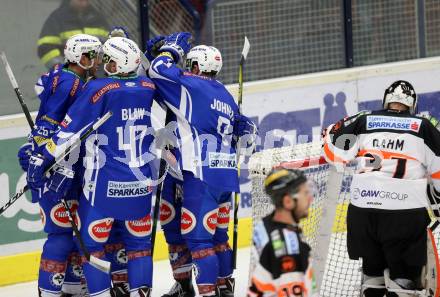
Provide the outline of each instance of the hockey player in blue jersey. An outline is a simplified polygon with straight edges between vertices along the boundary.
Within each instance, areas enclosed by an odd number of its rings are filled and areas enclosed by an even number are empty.
[[[62,128],[45,147],[42,156],[32,156],[27,175],[32,177],[29,184],[41,182],[44,170],[63,147],[62,140],[67,137],[73,139],[94,121],[110,110],[114,115],[92,135],[85,141],[86,155],[84,159],[85,170],[78,212],[78,221],[81,235],[88,250],[95,256],[101,258],[105,257],[104,246],[112,229],[117,227],[121,230],[128,261],[128,281],[130,288],[130,297],[150,296],[152,284],[152,267],[150,235],[151,231],[151,171],[149,161],[155,157],[150,153],[153,137],[150,115],[155,86],[150,79],[135,75],[140,62],[140,50],[134,41],[121,37],[109,38],[103,46],[103,54],[104,69],[109,77],[90,81],[84,88],[80,97],[72,106],[64,119]],[[90,296],[111,297],[110,276],[84,261],[83,268]],[[58,187],[62,192],[66,187],[64,182]],[[68,175],[63,180],[69,180]]]
[[[202,45],[190,49],[190,34],[183,32],[173,34],[164,38],[156,38],[149,43],[165,42],[159,50],[160,54],[153,60],[149,69],[149,75],[157,86],[160,100],[177,116],[178,149],[181,156],[179,160],[182,169],[183,181],[180,186],[184,197],[179,201],[175,192],[164,189],[164,204],[178,209],[181,202],[181,211],[174,213],[174,218],[166,218],[166,207],[162,207],[161,218],[167,242],[176,249],[169,249],[175,276],[181,272],[181,276],[190,276],[187,268],[191,260],[195,268],[199,294],[203,296],[219,296],[226,297],[233,296],[234,287],[232,263],[232,251],[228,243],[227,234],[231,204],[231,193],[239,191],[234,137],[256,132],[255,125],[246,117],[240,114],[239,109],[232,96],[220,82],[215,79],[222,66],[221,54],[216,48]],[[184,292],[190,279],[177,278],[177,289],[164,296],[193,296],[191,292]],[[187,52],[186,72],[176,66]]]
[[[20,163],[23,170],[27,171],[29,155],[33,148],[34,153],[39,153],[45,144],[59,127],[68,109],[76,100],[87,77],[95,73],[97,66],[97,55],[101,48],[101,44],[98,38],[83,33],[72,37],[67,41],[64,51],[66,63],[62,65],[57,65],[49,72],[41,77],[36,84],[35,89],[41,101],[40,107],[36,119],[36,125],[30,136],[30,142],[22,146],[18,154]],[[44,229],[48,236],[44,245],[40,263],[38,283],[40,297],[51,296],[61,296],[61,289],[63,284],[64,296],[71,296],[81,292],[80,276],[81,272],[78,265],[73,259],[77,259],[72,234],[72,229],[65,213],[65,209],[58,200],[61,196],[51,190],[43,192],[45,187],[36,187],[32,192],[32,202],[39,202]],[[74,213],[78,206],[78,197],[76,191],[72,191],[65,197]]]

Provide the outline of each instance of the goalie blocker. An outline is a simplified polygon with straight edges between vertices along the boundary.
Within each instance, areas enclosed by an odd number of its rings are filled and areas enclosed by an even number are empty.
[[[431,294],[425,290],[428,282],[420,277],[427,262],[427,236],[426,229],[429,223],[428,207],[426,191],[427,183],[426,175],[429,175],[434,188],[440,189],[440,133],[426,118],[415,116],[417,97],[410,83],[403,81],[397,81],[386,90],[384,96],[384,111],[362,112],[338,122],[328,128],[329,133],[325,135],[324,152],[327,161],[337,166],[343,165],[353,160],[358,161],[351,186],[351,198],[347,216],[347,248],[351,259],[362,259],[363,282],[362,287],[362,296],[371,297],[394,296],[437,296],[437,280]],[[436,255],[436,250],[431,250],[430,255]]]

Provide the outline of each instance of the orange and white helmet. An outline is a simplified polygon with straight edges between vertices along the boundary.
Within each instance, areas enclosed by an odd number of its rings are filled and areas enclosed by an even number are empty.
[[[192,48],[188,53],[186,59],[186,66],[187,70],[191,71],[191,69],[194,63],[197,63],[199,70],[198,74],[205,73],[211,73],[218,74],[222,67],[222,57],[220,51],[216,48],[212,46],[200,45]]]

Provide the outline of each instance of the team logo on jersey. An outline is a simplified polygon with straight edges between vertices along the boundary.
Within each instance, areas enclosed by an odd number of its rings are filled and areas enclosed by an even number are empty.
[[[120,264],[127,264],[128,262],[128,258],[126,252],[127,251],[123,248],[121,249],[119,249],[116,254],[116,261]]]
[[[46,216],[44,211],[40,206],[39,214],[40,212],[40,217],[43,225],[43,229],[44,228],[46,221]]]
[[[55,273],[50,275],[50,281],[53,286],[57,287],[61,287],[64,281],[65,275],[64,273]]]
[[[116,181],[108,181],[107,190],[107,197],[112,198],[124,198],[135,197],[146,196],[152,192],[152,188],[149,184],[149,180],[145,181],[122,182]]]
[[[126,81],[125,86],[130,87],[135,87],[136,85],[136,83],[134,82],[127,82]]]
[[[68,126],[72,121],[72,120],[68,114],[66,114],[65,118],[63,120],[60,125],[65,128],[69,127]]]
[[[197,221],[193,213],[187,209],[183,207],[182,206],[181,223],[181,233],[183,234],[187,234],[192,231],[195,227],[197,223]]]
[[[203,219],[203,225],[207,231],[211,234],[214,234],[217,226],[218,220],[218,209],[215,209],[211,211],[207,213],[206,213]]]
[[[149,88],[154,90],[155,89],[156,89],[155,85],[153,83],[142,81],[141,84],[142,88],[143,87]]]
[[[110,83],[102,88],[94,94],[91,100],[92,100],[92,103],[96,103],[103,95],[111,90],[116,89],[121,87],[119,83]]]
[[[227,229],[229,225],[230,215],[231,204],[228,202],[227,202],[219,205],[217,223],[217,227],[224,229]]]
[[[160,210],[160,221],[162,226],[166,225],[167,224],[172,221],[175,217],[176,212],[174,207],[172,204],[165,200],[163,200],[161,201]]]
[[[90,223],[88,229],[89,236],[95,241],[99,243],[105,243],[107,240],[109,236],[112,226],[114,220],[111,218],[105,218],[103,219],[97,220]]]
[[[68,214],[63,204],[61,203],[60,203],[51,208],[50,217],[52,221],[53,222],[58,226],[60,227],[67,228],[71,227]],[[76,217],[76,212],[78,208],[78,201],[74,200],[69,200],[67,202],[72,214]]]
[[[127,221],[126,220],[125,225],[128,231],[134,236],[139,237],[143,237],[147,236],[151,234],[152,228],[151,216],[149,215],[148,215],[138,220]]]
[[[367,130],[373,130],[382,129],[395,130],[408,131],[419,132],[420,126],[422,121],[421,119],[413,118],[394,117],[386,116],[378,116],[369,115],[367,118]]]

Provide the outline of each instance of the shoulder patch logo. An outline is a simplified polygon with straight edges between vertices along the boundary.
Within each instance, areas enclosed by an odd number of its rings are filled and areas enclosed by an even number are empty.
[[[121,87],[119,83],[110,83],[102,88],[98,91],[92,96],[92,103],[96,103],[104,94],[111,90],[116,89]]]
[[[149,88],[155,90],[156,88],[154,84],[155,83],[153,83],[142,81],[141,84],[142,88],[143,87]]]

